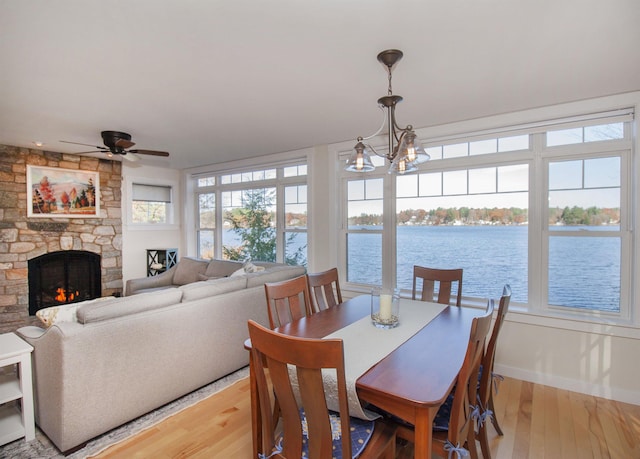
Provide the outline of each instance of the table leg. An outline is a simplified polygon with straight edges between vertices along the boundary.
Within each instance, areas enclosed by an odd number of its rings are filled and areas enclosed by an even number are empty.
[[[431,407],[418,410],[414,427],[415,428],[414,451],[414,458],[431,458],[432,442],[432,423],[439,407]]]
[[[263,447],[262,442],[262,430],[261,413],[259,401],[259,395],[257,385],[253,358],[250,358],[250,382],[251,404],[252,426],[253,453],[253,457],[257,458],[262,451]]]

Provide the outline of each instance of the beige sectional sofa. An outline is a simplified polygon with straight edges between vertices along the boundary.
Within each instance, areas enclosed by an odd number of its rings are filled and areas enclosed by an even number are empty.
[[[295,277],[305,273],[305,268],[266,263],[263,271],[243,274],[236,269],[233,276],[186,283],[176,288],[176,284],[156,285],[159,279],[149,278],[131,285],[133,296],[78,302],[74,321],[56,322],[45,329],[32,326],[20,328],[17,333],[34,347],[33,358],[37,424],[61,451],[68,451],[103,433],[161,406],[247,365],[249,355],[242,345],[248,336],[247,322],[250,318],[268,326],[265,297],[263,284]],[[172,274],[164,273],[173,282],[181,260]],[[203,275],[214,261],[204,263]],[[162,290],[138,293],[149,288]]]

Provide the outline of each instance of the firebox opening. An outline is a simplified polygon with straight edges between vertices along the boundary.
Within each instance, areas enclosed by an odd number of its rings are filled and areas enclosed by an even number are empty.
[[[45,254],[28,261],[29,307],[29,314],[34,315],[38,310],[52,306],[78,302],[101,297],[101,255],[90,252],[69,250]]]

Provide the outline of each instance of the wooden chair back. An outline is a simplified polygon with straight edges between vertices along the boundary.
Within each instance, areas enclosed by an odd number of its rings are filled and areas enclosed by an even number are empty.
[[[250,320],[248,324],[251,343],[251,359],[254,366],[261,414],[265,457],[284,458],[302,458],[303,429],[301,407],[306,418],[309,454],[309,459],[323,459],[333,457],[332,427],[325,398],[322,374],[323,368],[336,370],[341,433],[350,432],[350,419],[348,413],[348,398],[345,377],[343,343],[341,339],[312,339],[295,337],[275,332]],[[390,459],[395,457],[395,431],[391,426],[380,424],[384,427],[379,430],[377,425],[362,457],[370,457],[373,448],[380,448],[380,452]],[[342,458],[352,458],[352,453],[350,433],[341,436]],[[271,416],[274,392],[280,405],[281,413],[281,430]],[[300,401],[300,408],[291,382],[292,372],[296,375]],[[269,377],[273,390],[268,385]],[[289,367],[295,367],[291,373]]]
[[[482,370],[480,376],[478,395],[478,401],[483,414],[492,411],[491,420],[499,434],[503,435],[495,417],[492,395],[493,369],[498,337],[509,307],[512,292],[511,288],[508,284],[504,286],[502,295],[500,300],[496,319],[482,359]],[[482,421],[478,423],[478,433],[477,437],[480,442],[484,459],[491,459],[490,448],[488,437],[487,426],[488,419],[483,416]],[[496,302],[492,299],[488,302],[493,305]]]
[[[447,435],[448,443],[455,446],[467,444],[472,451],[472,457],[478,457],[475,445],[475,425],[472,412],[477,404],[477,382],[486,340],[491,326],[493,311],[493,304],[489,304],[484,315],[474,319],[472,323],[468,345],[463,364],[456,381]],[[434,441],[434,451],[444,457],[448,456],[445,447],[446,443]]]
[[[436,285],[437,283],[437,303],[444,304],[450,304],[453,283],[457,283],[456,305],[461,306],[463,269],[438,269],[425,267],[414,265],[413,280],[412,299],[417,299],[423,301],[433,302],[435,297]],[[418,279],[422,280],[421,296],[417,298],[418,288]]]
[[[320,311],[335,306],[343,302],[340,288],[338,272],[337,268],[332,268],[323,272],[308,274],[307,276],[311,295],[314,305],[316,311]]]
[[[306,275],[302,275],[295,278],[283,281],[264,284],[269,316],[270,326],[273,329],[285,324],[306,316],[310,316],[313,312]]]
[[[480,381],[479,395],[482,406],[486,408],[488,404],[489,396],[491,389],[491,382],[498,337],[510,304],[511,294],[511,289],[509,285],[505,285],[503,289],[503,293],[500,299],[497,316],[493,328],[490,338],[486,347],[482,362],[483,369]],[[489,303],[494,303],[493,298]]]

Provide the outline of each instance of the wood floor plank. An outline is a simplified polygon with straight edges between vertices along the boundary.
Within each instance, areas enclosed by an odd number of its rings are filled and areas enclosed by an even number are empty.
[[[634,455],[633,447],[626,440],[624,430],[622,424],[624,418],[620,414],[616,402],[604,399],[597,399],[598,412],[609,452],[613,459],[621,458],[635,458],[640,457],[636,454]]]
[[[529,455],[531,432],[532,403],[533,399],[533,384],[529,382],[523,382],[521,386],[518,415],[516,429],[514,439],[513,457],[520,457],[525,458],[530,457]]]
[[[620,418],[618,425],[622,432],[621,437],[627,442],[635,457],[640,457],[640,406],[633,405],[619,402],[616,402]]]
[[[496,398],[504,400],[505,405],[504,413],[500,421],[500,425],[505,436],[500,437],[495,453],[495,457],[499,459],[512,459],[515,445],[515,435],[520,408],[519,406],[521,394],[522,381],[508,378],[501,384],[502,388]]]
[[[545,457],[554,457],[557,453],[557,457],[561,458],[561,443],[559,429],[559,413],[557,401],[557,389],[549,386],[544,386],[544,390],[543,394],[545,407]]]
[[[597,436],[592,430],[592,424],[599,423],[596,419],[592,419],[591,415],[584,402],[584,396],[575,392],[571,392],[569,397],[571,405],[571,413],[572,417],[571,422],[573,423],[578,457],[584,458],[603,459],[608,456],[608,452],[602,450],[607,447],[604,442],[600,443]]]
[[[489,437],[492,459],[557,459],[589,458],[602,459],[640,459],[640,406],[624,404],[509,378],[505,378],[495,399],[495,411],[505,435],[499,437],[492,426],[489,430]],[[249,384],[246,378],[222,391],[109,448],[95,457],[101,459],[173,459],[177,458],[202,459],[251,458],[252,446]],[[409,459],[413,457],[413,449],[411,444],[398,446],[396,459]]]
[[[531,435],[529,449],[529,458],[545,458],[545,414],[544,391],[544,386],[537,384],[533,385],[531,424]]]
[[[577,448],[573,422],[572,421],[571,405],[569,391],[565,390],[558,390],[557,393],[558,417],[559,423],[559,434],[561,445],[561,457],[580,457],[577,453]]]

